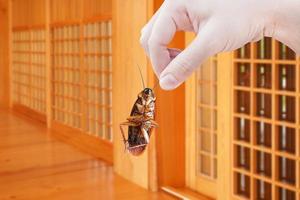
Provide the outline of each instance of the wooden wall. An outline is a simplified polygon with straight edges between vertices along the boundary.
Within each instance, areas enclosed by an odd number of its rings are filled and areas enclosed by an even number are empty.
[[[101,14],[111,14],[112,12],[112,0],[84,0],[83,11],[83,16],[86,17],[92,17]]]
[[[90,18],[102,14],[111,14],[112,2],[111,0],[50,0],[51,22],[71,21],[80,20],[84,18]],[[46,19],[46,0],[12,0],[12,9],[13,11],[12,16],[12,20],[13,26],[26,26],[30,25],[32,26],[44,24]]]
[[[112,6],[112,1],[110,0],[57,0],[51,0],[50,4],[51,4],[51,22],[69,21],[71,22],[77,20],[91,18],[98,15],[102,14],[111,14]]]
[[[51,6],[51,22],[68,21],[73,21],[78,20],[82,18],[82,0],[66,0],[62,1],[58,0],[53,0],[50,2]]]
[[[40,25],[45,24],[46,15],[45,14],[45,0],[12,0],[12,26],[15,27],[37,26]]]
[[[6,108],[9,104],[9,70],[8,66],[9,60],[8,56],[9,54],[8,47],[9,43],[8,32],[9,27],[8,22],[8,0],[0,0],[0,106],[5,106]]]

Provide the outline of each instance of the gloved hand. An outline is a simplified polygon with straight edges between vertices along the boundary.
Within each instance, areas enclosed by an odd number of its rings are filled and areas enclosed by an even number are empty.
[[[179,86],[207,58],[217,53],[221,52],[234,50],[241,47],[249,42],[261,40],[263,36],[273,37],[282,42],[294,50],[295,52],[300,53],[300,0],[165,0],[160,8],[142,30],[140,41],[152,63],[154,70],[160,81],[160,85],[163,89],[170,90]],[[197,34],[194,40],[184,51],[166,48],[177,30],[191,31]]]

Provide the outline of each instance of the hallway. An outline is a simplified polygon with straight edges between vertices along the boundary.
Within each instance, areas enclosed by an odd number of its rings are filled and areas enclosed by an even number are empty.
[[[81,152],[73,147],[66,144],[59,140],[43,125],[4,109],[0,109],[0,200],[11,199],[45,199],[73,199],[85,199],[89,200],[98,199],[128,199],[132,200],[139,199],[173,199],[173,198],[161,192],[157,193],[152,193],[144,189],[129,182],[113,173],[113,169],[111,165],[96,159],[89,155]]]

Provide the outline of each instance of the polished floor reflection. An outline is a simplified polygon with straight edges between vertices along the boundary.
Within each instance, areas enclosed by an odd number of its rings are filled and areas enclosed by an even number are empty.
[[[52,136],[51,132],[42,125],[34,121],[30,120],[4,109],[0,109],[0,200],[11,199],[44,199],[53,199],[57,200],[62,199],[74,200],[113,199],[128,199],[132,200],[155,199],[174,199],[163,193],[153,193],[133,184],[114,174],[112,166],[78,150],[73,147],[66,144]]]

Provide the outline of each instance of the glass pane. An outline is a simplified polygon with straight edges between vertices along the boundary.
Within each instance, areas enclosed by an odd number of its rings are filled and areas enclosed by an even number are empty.
[[[197,155],[201,155],[197,159],[197,169],[199,169],[199,175],[209,176],[210,179],[217,179],[217,160],[213,157],[217,152],[217,139],[216,135],[217,127],[217,109],[216,111],[217,103],[217,62],[216,57],[213,57],[204,65],[197,70],[197,111],[197,142],[196,149]],[[204,178],[200,176],[199,178]],[[205,155],[202,153],[205,152]]]
[[[208,156],[204,155],[200,155],[200,173],[207,176],[211,176],[211,158]]]
[[[202,151],[211,152],[211,133],[202,131],[200,133],[200,150]]]
[[[212,126],[211,122],[212,122],[211,118],[212,112],[210,109],[206,108],[200,108],[199,111],[198,115],[199,117],[199,126],[205,128],[209,128],[209,130]]]

